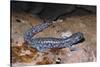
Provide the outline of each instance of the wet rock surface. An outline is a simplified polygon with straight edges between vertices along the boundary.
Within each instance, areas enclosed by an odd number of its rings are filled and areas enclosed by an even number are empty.
[[[61,64],[66,63],[76,63],[87,62],[91,62],[96,61],[96,16],[94,15],[89,15],[75,16],[65,17],[67,18],[60,22],[59,21],[55,21],[55,23],[41,32],[35,35],[35,37],[63,37],[65,35],[69,36],[73,33],[78,32],[82,32],[84,34],[85,40],[86,41],[77,44],[71,47],[75,48],[75,51],[70,51],[69,48],[55,49],[50,49],[44,50],[46,51],[42,53],[37,51],[36,49],[32,48],[26,43],[24,41],[23,37],[23,33],[27,30],[31,28],[31,26],[34,26],[42,22],[41,21],[41,20],[34,17],[30,14],[27,14],[23,12],[22,13],[18,12],[13,12],[11,18],[11,23],[12,27],[11,28],[11,49],[12,57],[11,55],[12,60],[11,60],[13,65],[15,66],[22,65],[27,65],[27,64],[31,65],[52,64],[57,64],[55,63],[59,60],[57,59],[60,58],[60,62]]]

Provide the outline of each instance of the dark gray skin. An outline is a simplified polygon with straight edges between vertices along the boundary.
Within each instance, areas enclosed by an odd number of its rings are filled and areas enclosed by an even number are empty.
[[[31,47],[36,48],[39,52],[43,52],[45,49],[54,48],[64,48],[69,47],[69,48],[73,45],[74,45],[79,42],[84,38],[82,33],[80,32],[79,32],[72,34],[72,36],[64,38],[55,38],[51,37],[45,38],[34,38],[33,36],[37,33],[43,30],[48,27],[48,26],[52,24],[53,23],[42,23],[40,24],[35,26],[30,29],[24,33],[24,39],[27,43],[28,41],[28,43]]]

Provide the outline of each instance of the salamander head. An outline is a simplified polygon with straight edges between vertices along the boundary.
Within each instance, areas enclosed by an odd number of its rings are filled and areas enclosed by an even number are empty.
[[[76,44],[82,41],[83,39],[84,41],[84,38],[83,33],[79,32],[75,33],[69,38],[73,38],[72,39],[73,44]]]
[[[81,42],[84,38],[83,33],[79,32],[76,33],[72,35],[73,39],[73,43],[75,44]]]

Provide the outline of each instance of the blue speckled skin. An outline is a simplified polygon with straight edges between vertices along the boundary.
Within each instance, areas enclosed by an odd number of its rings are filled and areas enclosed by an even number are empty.
[[[39,51],[42,52],[46,49],[51,48],[64,48],[69,47],[69,48],[73,45],[79,42],[83,39],[83,34],[80,32],[74,33],[72,36],[64,38],[55,38],[51,37],[47,38],[34,38],[33,36],[37,33],[43,30],[48,27],[48,26],[52,24],[53,23],[42,23],[40,24],[35,26],[30,29],[24,33],[24,40],[29,43],[30,46],[31,44],[31,47],[35,48]]]

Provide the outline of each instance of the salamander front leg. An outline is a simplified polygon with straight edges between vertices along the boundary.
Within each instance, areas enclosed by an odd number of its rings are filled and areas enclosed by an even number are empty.
[[[69,50],[72,51],[76,51],[77,49],[75,47],[68,45]]]

